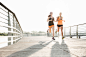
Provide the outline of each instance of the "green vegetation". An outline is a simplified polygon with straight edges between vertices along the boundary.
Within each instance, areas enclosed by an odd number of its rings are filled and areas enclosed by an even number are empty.
[[[8,33],[0,33],[0,36],[8,36]]]

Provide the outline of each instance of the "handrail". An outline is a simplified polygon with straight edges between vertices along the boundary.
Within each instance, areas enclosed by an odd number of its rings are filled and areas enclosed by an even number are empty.
[[[74,26],[63,27],[65,28],[77,26],[77,25],[72,25]],[[82,23],[84,24],[78,24],[78,25],[82,25],[86,24],[86,23]]]
[[[17,18],[14,12],[13,12],[9,9],[3,4],[0,2],[0,11],[1,9],[0,14],[0,45],[3,44],[2,48],[3,47],[6,46],[13,44],[17,42],[21,39],[23,35],[22,36],[23,32],[23,31]],[[4,45],[4,43],[7,44],[8,42],[8,45]],[[5,41],[4,42],[4,40],[5,40]],[[1,47],[0,47],[0,48],[1,48]]]
[[[73,26],[64,27],[64,37],[70,36],[71,39],[73,36],[77,36],[77,38],[79,38],[80,39],[80,36],[86,36],[86,34],[85,33],[86,33],[86,29],[84,28],[85,26],[81,28],[79,28],[79,26],[86,25],[86,23],[83,23],[83,24],[73,25]],[[76,34],[76,35],[72,35],[72,34]],[[80,35],[80,34],[84,34],[84,35]],[[81,31],[78,30],[82,29]],[[83,32],[83,33],[80,33],[80,32]],[[82,31],[83,29],[84,31]],[[66,30],[67,29],[67,31]],[[68,34],[68,33],[70,33]],[[69,28],[69,29],[68,29]],[[74,29],[75,28],[75,29]],[[74,30],[74,31],[73,30]],[[68,31],[68,32],[67,32]],[[85,32],[84,31],[85,31]]]
[[[13,14],[17,21],[19,23],[17,18],[15,14],[16,13],[14,13],[3,4],[0,2],[1,7],[2,6],[6,9]],[[20,24],[19,25],[21,28]]]

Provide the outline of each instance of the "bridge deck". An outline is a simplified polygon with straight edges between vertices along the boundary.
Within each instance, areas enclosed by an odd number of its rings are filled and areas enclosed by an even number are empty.
[[[58,40],[60,40],[56,37],[55,36],[56,40],[52,40],[51,37],[41,36],[37,36],[35,37],[29,37],[23,38],[18,42],[12,45],[2,48],[0,48],[0,57],[79,57],[77,56],[82,57],[86,56],[86,39],[76,39],[66,38],[62,41],[62,45],[61,43],[60,45]]]

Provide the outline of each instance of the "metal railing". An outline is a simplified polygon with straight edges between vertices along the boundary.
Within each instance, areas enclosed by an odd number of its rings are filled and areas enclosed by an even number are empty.
[[[22,29],[15,14],[16,13],[14,13],[4,5],[0,2],[0,48],[6,46],[13,44],[19,41],[22,37],[23,30]]]
[[[64,37],[68,37],[73,38],[71,37],[77,36],[75,37],[80,39],[81,36],[86,36],[86,23],[83,24],[75,25],[74,26],[64,27]]]

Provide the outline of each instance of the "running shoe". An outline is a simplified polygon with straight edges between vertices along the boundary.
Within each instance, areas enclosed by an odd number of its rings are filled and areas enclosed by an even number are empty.
[[[64,39],[64,37],[61,38]]]
[[[54,37],[51,39],[55,40]]]

